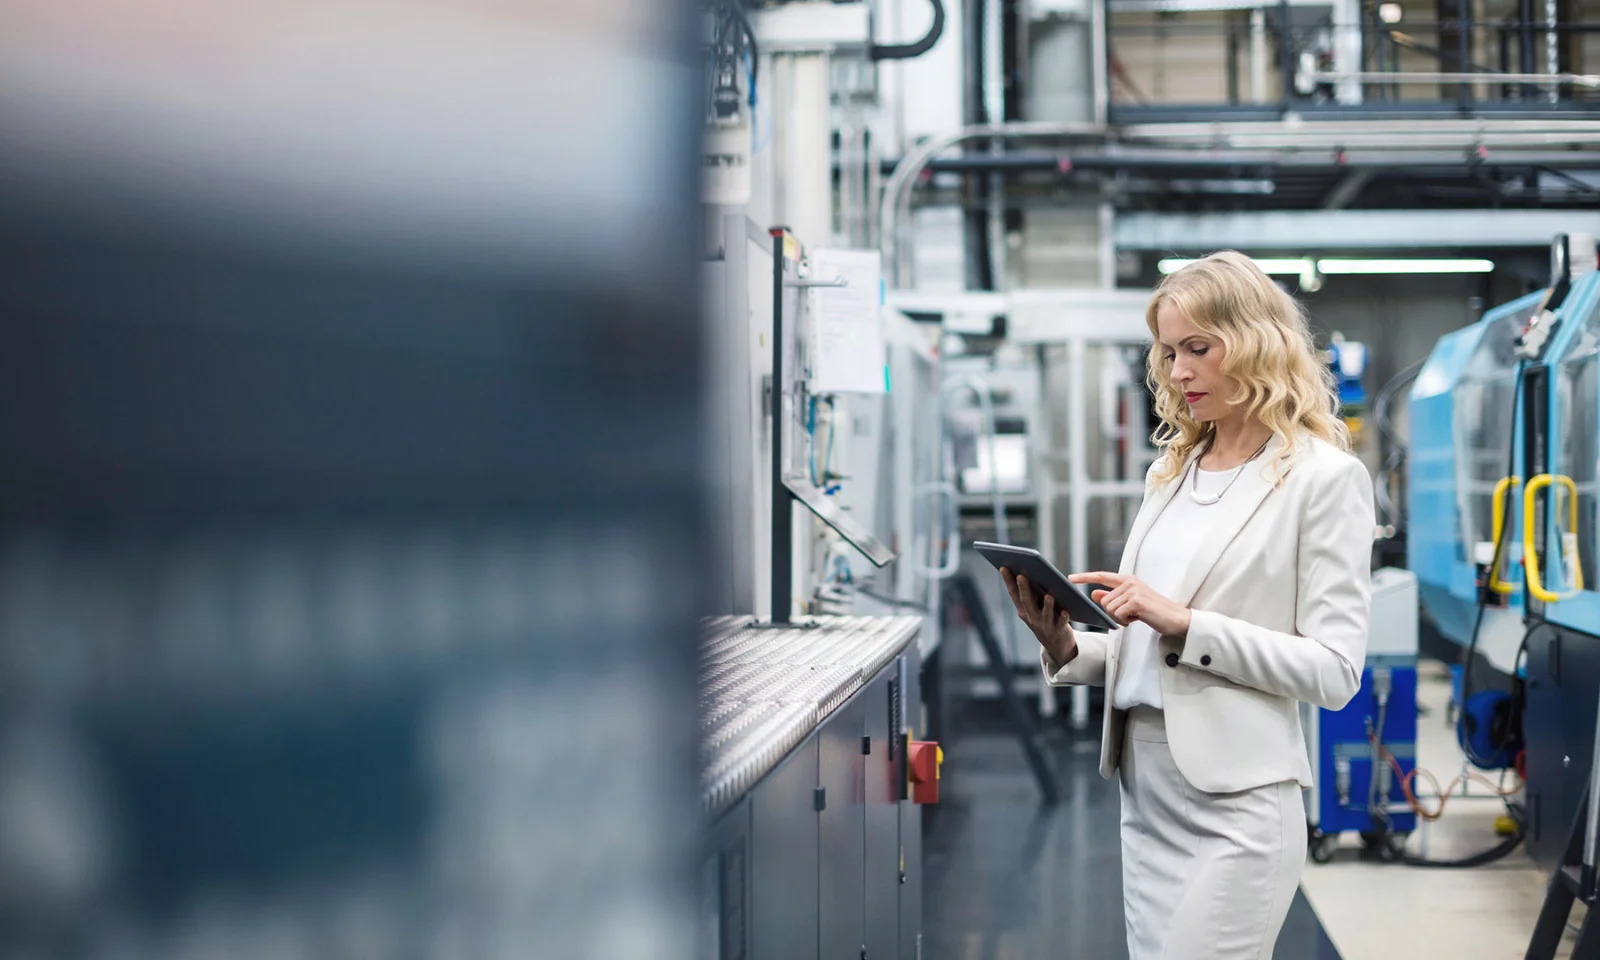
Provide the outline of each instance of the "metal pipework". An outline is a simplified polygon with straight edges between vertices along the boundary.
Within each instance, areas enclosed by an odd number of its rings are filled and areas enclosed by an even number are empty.
[[[1130,125],[1117,129],[1118,142],[1154,146],[1188,143],[1214,148],[1241,146],[1292,153],[1324,150],[1501,148],[1600,144],[1600,126],[1591,121],[1486,120],[1434,121],[1421,125],[1409,120],[1356,122],[1334,121],[1309,122],[1189,123]],[[988,138],[1010,140],[1055,139],[1105,142],[1108,128],[1094,123],[1017,122],[974,125],[924,142],[903,156],[885,185],[880,205],[879,228],[890,287],[904,290],[909,275],[911,243],[908,228],[912,187],[931,161],[940,153],[967,140]],[[1491,75],[1471,74],[1476,83]]]
[[[1318,82],[1352,81],[1363,84],[1377,84],[1428,85],[1444,83],[1511,83],[1552,86],[1571,85],[1591,89],[1600,88],[1600,76],[1565,73],[1514,73],[1482,72],[1319,72],[1310,73],[1311,78]]]
[[[1197,143],[1210,147],[1254,147],[1260,149],[1306,150],[1331,148],[1348,149],[1378,149],[1428,145],[1462,148],[1587,144],[1600,143],[1600,127],[1591,120],[1475,120],[1430,120],[1424,125],[1411,120],[1260,122],[1140,124],[1121,127],[1118,131],[1120,141],[1159,144]],[[1482,82],[1487,75],[1474,75],[1475,82]]]
[[[947,149],[968,140],[987,138],[1011,140],[1032,138],[1099,137],[1104,135],[1104,127],[1095,124],[1079,123],[1020,122],[973,125],[943,136],[930,138],[905,155],[892,173],[884,189],[880,210],[883,249],[892,287],[900,288],[904,281],[903,248],[909,248],[901,240],[904,218],[909,216],[911,186],[932,158]]]

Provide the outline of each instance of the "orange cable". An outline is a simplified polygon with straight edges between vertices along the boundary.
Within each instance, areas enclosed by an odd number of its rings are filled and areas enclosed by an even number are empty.
[[[1458,775],[1447,790],[1441,790],[1437,779],[1429,772],[1420,767],[1415,767],[1408,773],[1404,772],[1395,756],[1374,737],[1369,736],[1369,740],[1380,752],[1400,779],[1400,784],[1408,804],[1416,815],[1427,821],[1436,821],[1442,816],[1448,801],[1464,778],[1474,780],[1487,787],[1497,796],[1502,798],[1513,795],[1520,787],[1503,788],[1476,773]],[[1439,799],[1438,806],[1431,812],[1423,808],[1412,788],[1412,782],[1419,774],[1431,783]]]

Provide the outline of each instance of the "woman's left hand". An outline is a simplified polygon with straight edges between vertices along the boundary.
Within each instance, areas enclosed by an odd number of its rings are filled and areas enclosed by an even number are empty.
[[[1178,638],[1186,637],[1191,621],[1191,611],[1160,594],[1138,578],[1130,575],[1110,572],[1090,572],[1070,575],[1068,579],[1075,584],[1097,584],[1112,588],[1092,590],[1091,596],[1111,617],[1124,626],[1136,621],[1143,622],[1160,635]]]

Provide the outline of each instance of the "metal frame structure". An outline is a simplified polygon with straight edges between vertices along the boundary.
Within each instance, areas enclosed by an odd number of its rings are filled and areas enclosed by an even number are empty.
[[[1068,475],[1064,484],[1058,484],[1037,443],[1035,449],[1033,504],[1040,535],[1039,550],[1054,563],[1064,559],[1068,569],[1085,570],[1089,562],[1088,519],[1092,503],[1103,500],[1143,499],[1144,480],[1095,481],[1086,469],[1089,408],[1086,368],[1091,345],[1145,343],[1150,339],[1145,317],[1149,296],[1148,291],[1087,289],[1021,290],[1013,293],[925,294],[891,291],[888,304],[904,313],[940,315],[950,327],[1004,316],[1009,340],[1040,348],[1059,347],[1065,350],[1066,406],[1062,413],[1068,446],[1065,453]],[[1047,438],[1055,434],[1058,422],[1045,394],[1045,364],[1039,363],[1041,402],[1034,434]],[[1053,534],[1057,499],[1065,497],[1069,528],[1067,557],[1057,558]],[[1071,720],[1073,727],[1087,727],[1089,719],[1089,695],[1086,687],[1071,691]],[[1055,713],[1055,701],[1049,686],[1039,685],[1039,708],[1046,717]]]

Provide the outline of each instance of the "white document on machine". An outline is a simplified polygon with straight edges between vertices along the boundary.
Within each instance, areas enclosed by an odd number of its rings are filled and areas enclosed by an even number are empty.
[[[817,286],[810,289],[812,363],[810,389],[813,394],[850,393],[882,394],[887,392],[886,363],[887,356],[882,320],[882,270],[879,250],[816,249],[810,253],[811,280],[820,283],[843,281],[843,286]]]

